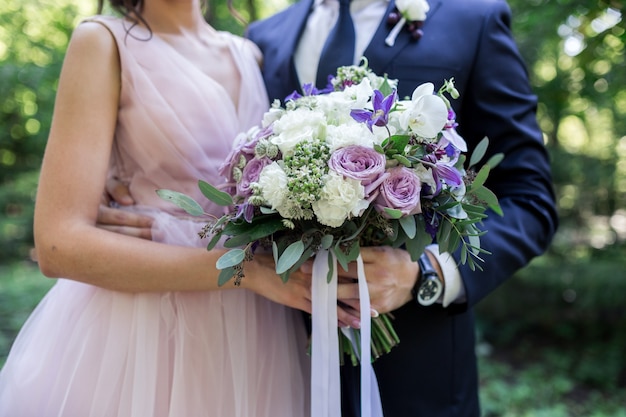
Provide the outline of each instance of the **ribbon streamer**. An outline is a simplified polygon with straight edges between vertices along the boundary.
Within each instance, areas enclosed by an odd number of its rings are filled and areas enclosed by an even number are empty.
[[[339,358],[339,350],[337,326],[337,262],[333,254],[326,250],[322,250],[316,254],[313,266],[312,277],[312,351],[311,416],[341,417]],[[356,342],[353,329],[342,329],[343,334],[350,340],[356,353],[361,352],[359,359],[361,366],[361,417],[383,417],[379,391],[375,373],[371,361],[371,337],[370,302],[362,257],[358,255],[357,266],[361,316],[360,345]],[[330,264],[333,268],[330,283],[327,280]]]

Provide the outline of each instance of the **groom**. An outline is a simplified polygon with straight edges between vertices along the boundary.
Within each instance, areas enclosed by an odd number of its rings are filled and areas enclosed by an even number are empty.
[[[429,416],[479,416],[477,364],[474,352],[474,321],[472,307],[520,268],[546,249],[556,229],[557,219],[548,158],[536,119],[536,98],[531,91],[526,71],[510,31],[510,11],[504,0],[428,0],[430,8],[422,27],[423,35],[417,41],[408,30],[401,30],[393,46],[386,46],[385,39],[392,29],[387,20],[395,5],[393,0],[352,0],[350,8],[354,34],[354,64],[364,55],[372,71],[399,80],[399,97],[410,96],[414,88],[424,82],[433,82],[437,89],[444,80],[453,79],[461,98],[452,102],[459,124],[459,133],[468,141],[468,155],[485,135],[490,141],[487,157],[502,152],[506,157],[490,175],[487,186],[498,195],[504,214],[503,218],[491,212],[483,227],[482,246],[493,254],[484,256],[483,270],[473,270],[448,257],[432,247],[427,255],[445,288],[439,302],[429,306],[422,305],[413,297],[412,288],[419,288],[421,272],[402,250],[365,250],[364,256],[372,306],[383,312],[392,311],[401,344],[374,363],[386,417]],[[319,56],[339,14],[338,0],[302,0],[277,15],[250,25],[248,37],[260,47],[264,56],[263,74],[270,98],[283,99],[303,83],[315,82]],[[344,416],[359,416],[359,370],[349,365],[342,367],[342,379]]]

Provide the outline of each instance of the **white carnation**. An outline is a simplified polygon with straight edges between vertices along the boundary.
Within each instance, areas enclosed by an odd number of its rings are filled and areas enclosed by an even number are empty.
[[[333,171],[330,171],[325,177],[325,186],[322,188],[321,199],[311,204],[318,221],[322,224],[332,227],[339,227],[351,216],[359,216],[367,208],[369,203],[364,198],[364,188],[358,180],[345,178]]]
[[[338,126],[332,125],[327,126],[327,132],[326,141],[330,148],[331,152],[335,151],[337,149],[353,145],[359,145],[372,148],[374,143],[380,143],[377,138],[367,127],[364,123],[357,123],[354,119],[351,123],[347,123]]]
[[[259,176],[258,183],[261,189],[261,194],[264,200],[270,205],[272,209],[280,210],[286,200],[287,192],[287,175],[277,162],[274,162],[264,167]]]
[[[325,137],[325,118],[322,112],[304,108],[298,108],[294,110],[287,112],[279,119],[274,122],[274,130],[275,136],[271,137],[271,142],[277,146],[284,155],[291,155],[296,145],[301,142],[310,141],[314,139]]]

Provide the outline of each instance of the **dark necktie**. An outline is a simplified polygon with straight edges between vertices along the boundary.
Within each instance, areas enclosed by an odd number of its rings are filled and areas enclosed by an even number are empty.
[[[350,13],[350,4],[351,0],[339,0],[339,12],[337,22],[331,31],[325,43],[321,53],[318,68],[316,85],[319,89],[326,87],[329,75],[335,75],[338,67],[343,66],[352,65],[354,60],[355,38],[355,34],[353,22]]]

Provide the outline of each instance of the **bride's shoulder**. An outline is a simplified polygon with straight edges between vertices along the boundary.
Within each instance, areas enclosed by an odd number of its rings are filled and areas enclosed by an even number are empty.
[[[245,51],[253,56],[257,63],[261,64],[263,60],[263,56],[261,51],[257,45],[249,39],[244,37],[227,32],[223,32],[228,36],[229,36],[237,47]]]

